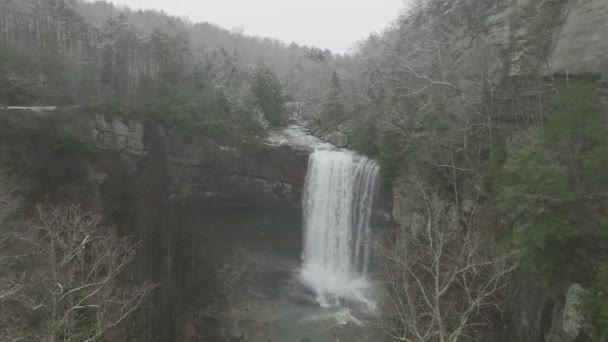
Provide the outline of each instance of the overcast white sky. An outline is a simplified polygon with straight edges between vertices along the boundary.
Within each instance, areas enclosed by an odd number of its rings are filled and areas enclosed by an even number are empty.
[[[356,42],[365,38],[373,31],[380,31],[396,18],[403,6],[403,0],[109,0],[114,3],[128,5],[135,9],[141,8],[163,10],[169,14],[188,17],[194,22],[210,22],[228,29],[243,27],[245,34],[277,38],[288,43],[295,41],[296,43],[326,48],[338,53],[347,52]]]

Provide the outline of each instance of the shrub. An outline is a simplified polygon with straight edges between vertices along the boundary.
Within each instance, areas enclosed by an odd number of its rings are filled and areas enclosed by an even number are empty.
[[[370,157],[375,158],[379,155],[379,147],[376,140],[377,140],[378,132],[372,120],[370,120],[361,125],[354,130],[351,135],[351,147],[356,151],[360,153]]]
[[[61,130],[63,131],[55,132],[51,141],[51,150],[55,153],[65,155],[80,156],[84,156],[92,154],[94,149],[90,144],[84,143],[80,139],[77,134],[72,131],[68,130]]]

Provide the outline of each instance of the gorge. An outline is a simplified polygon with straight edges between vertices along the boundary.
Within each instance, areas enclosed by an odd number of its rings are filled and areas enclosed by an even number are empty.
[[[12,108],[7,116],[0,113],[0,122],[22,138],[17,142],[4,134],[1,152],[5,165],[20,163],[39,187],[46,183],[46,192],[99,208],[115,221],[124,234],[134,234],[142,239],[142,249],[133,271],[139,276],[163,284],[146,305],[140,318],[149,327],[137,334],[158,337],[180,335],[185,339],[195,338],[258,341],[313,338],[317,341],[331,341],[333,333],[325,328],[334,324],[353,324],[359,330],[357,314],[368,315],[372,305],[369,273],[373,225],[382,226],[378,215],[382,185],[378,167],[374,161],[346,150],[340,150],[310,135],[297,125],[275,130],[256,150],[243,151],[242,147],[217,145],[213,140],[184,139],[173,131],[134,120],[113,119],[101,114],[84,114],[80,108],[60,108],[44,109]],[[39,139],[41,132],[67,132],[73,132],[75,145],[90,146],[87,155],[64,155]]]
[[[444,342],[608,342],[608,1],[602,0],[418,0],[382,31],[360,42],[352,53],[340,55],[319,48],[281,42],[168,15],[162,11],[132,10],[101,1],[63,0],[0,0],[0,341],[106,342],[350,342],[383,341]],[[90,272],[103,280],[83,285]]]

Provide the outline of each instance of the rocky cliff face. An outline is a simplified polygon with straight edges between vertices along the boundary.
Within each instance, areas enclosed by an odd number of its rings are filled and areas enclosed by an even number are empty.
[[[480,56],[493,57],[494,63],[487,68],[495,75],[496,82],[504,75],[519,76],[530,71],[530,58],[538,58],[540,53],[543,60],[540,67],[545,75],[556,74],[600,74],[608,71],[608,40],[604,38],[608,33],[608,4],[603,0],[496,0],[490,1],[459,0],[439,2],[426,14],[430,20],[448,20],[458,18],[453,31],[453,49],[459,51],[458,58],[465,69],[474,71],[484,66],[479,63]]]
[[[558,29],[556,42],[549,60],[552,73],[564,74],[568,73],[577,74],[593,74],[608,73],[608,19],[608,2],[601,0],[578,0],[576,1],[568,1],[565,9],[566,13],[563,25]]]
[[[225,144],[212,138],[191,136],[139,120],[105,116],[101,114],[86,114],[79,108],[71,108],[34,110],[29,108],[15,108],[0,114],[7,134],[2,146],[3,160],[13,162],[19,159],[35,162],[36,157],[28,153],[28,149],[48,148],[50,154],[55,149],[61,149],[63,144],[72,144],[76,147],[87,149],[89,154],[86,159],[96,159],[95,155],[113,155],[128,164],[131,172],[140,172],[137,166],[159,152],[152,149],[162,149],[164,167],[168,177],[167,201],[184,201],[192,204],[208,202],[226,206],[242,207],[299,208],[301,191],[303,184],[310,150],[304,146],[293,146],[268,142],[263,138],[237,145]],[[101,187],[109,175],[103,175],[93,168],[89,177],[95,178]],[[20,136],[29,140],[10,142],[11,136]],[[49,138],[46,142],[34,138]],[[39,143],[44,146],[35,146]]]
[[[273,207],[295,208],[300,206],[300,197],[307,167],[309,150],[284,144],[280,145],[272,144],[262,141],[253,142],[248,145],[239,147],[224,145],[208,138],[184,138],[180,133],[163,131],[159,138],[165,141],[167,149],[167,164],[170,170],[170,190],[172,199],[182,201],[197,201],[236,207]]]
[[[222,341],[231,331],[221,313],[232,297],[229,284],[243,282],[243,266],[246,260],[250,273],[256,266],[256,252],[290,256],[288,260],[299,258],[301,242],[300,221],[300,197],[305,177],[310,150],[304,146],[261,139],[236,145],[204,137],[194,137],[141,120],[86,113],[79,108],[41,109],[15,108],[5,112],[0,112],[0,163],[32,179],[31,202],[73,200],[100,212],[124,234],[135,236],[142,240],[142,247],[132,271],[136,280],[161,284],[138,318],[140,329],[133,331],[133,339],[144,341]],[[283,274],[270,274],[266,281]],[[253,254],[244,260],[244,252]]]

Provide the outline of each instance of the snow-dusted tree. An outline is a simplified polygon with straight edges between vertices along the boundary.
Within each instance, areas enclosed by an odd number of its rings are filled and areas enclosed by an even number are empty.
[[[322,104],[321,111],[321,121],[326,124],[329,124],[337,122],[341,122],[344,118],[346,112],[342,97],[342,89],[340,81],[337,72],[334,71],[331,76],[329,88],[325,98]]]
[[[286,120],[285,113],[285,97],[282,85],[274,73],[269,67],[262,63],[260,63],[255,70],[251,82],[251,88],[256,100],[257,107],[259,107],[264,114],[267,120],[273,125],[279,125]]]

